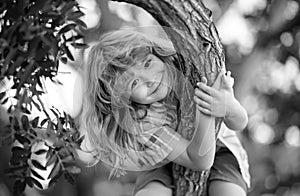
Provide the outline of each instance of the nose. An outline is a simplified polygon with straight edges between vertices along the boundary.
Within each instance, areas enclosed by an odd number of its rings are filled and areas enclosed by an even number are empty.
[[[153,84],[155,76],[154,76],[152,72],[148,71],[144,71],[140,73],[139,76],[142,80],[142,81],[146,83],[148,87],[151,87]]]
[[[148,88],[151,88],[154,82],[150,81],[147,81],[146,84]]]

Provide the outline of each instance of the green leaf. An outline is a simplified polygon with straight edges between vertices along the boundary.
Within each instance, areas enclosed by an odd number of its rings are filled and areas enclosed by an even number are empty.
[[[62,174],[62,172],[59,172],[58,174],[51,179],[49,183],[49,187],[51,187],[55,184]]]
[[[39,117],[34,118],[31,122],[31,124],[33,128],[37,128],[39,119]]]
[[[26,184],[30,186],[28,187],[31,187],[32,188],[34,184],[33,183],[33,182],[30,177],[26,177],[25,180]]]
[[[52,155],[48,160],[46,164],[46,167],[52,164],[57,161],[57,155],[53,153]],[[48,153],[47,154],[48,156]]]
[[[36,177],[42,180],[45,180],[43,177],[34,170],[31,169],[31,173]]]
[[[71,44],[74,48],[81,49],[85,49],[89,47],[89,45],[82,43],[71,43]]]
[[[29,9],[29,14],[36,14],[40,11],[41,11],[47,1],[43,0],[36,0],[34,4]]]
[[[15,136],[15,137],[19,143],[23,144],[21,145],[30,144],[30,140],[24,136],[21,135],[16,133]]]
[[[40,126],[42,126],[50,119],[47,118],[45,119],[43,119],[40,124]]]
[[[81,145],[81,144],[83,141],[85,137],[85,135],[81,136],[76,142],[80,147]]]
[[[83,16],[84,16],[84,13],[82,11],[78,10],[79,11],[72,12],[67,15],[66,19],[69,20],[74,20],[78,19]]]
[[[13,193],[15,196],[19,195],[24,192],[26,186],[26,182],[23,180],[17,180],[14,184],[13,189]]]
[[[66,45],[63,44],[62,47],[63,45],[64,51],[65,51],[67,56],[70,60],[74,61],[74,58],[69,49]]]
[[[8,98],[4,99],[1,103],[1,104],[5,104],[8,100]]]
[[[75,29],[76,26],[78,26],[74,23],[72,23],[70,24],[65,25],[62,29],[59,29],[61,30],[57,33],[59,34],[63,34],[73,29]]]
[[[28,167],[27,165],[22,165],[24,166],[20,166],[8,168],[4,170],[4,173],[7,174],[18,173],[22,173],[26,171]]]
[[[31,161],[34,167],[35,167],[41,170],[46,170],[46,167],[42,166],[41,163],[40,163],[36,160],[32,159]]]
[[[73,36],[71,37],[66,40],[66,42],[68,42],[73,41],[73,42],[79,39],[82,39],[83,37],[83,36],[79,34],[75,36]]]
[[[79,19],[74,20],[75,23],[80,26],[84,28],[85,29],[87,29],[87,27],[86,23]]]
[[[41,183],[37,180],[31,177],[30,177],[32,181],[38,188],[43,189],[43,187]]]
[[[17,131],[21,130],[20,129],[20,127],[18,119],[15,115],[12,119],[11,124],[12,125],[14,130]]]
[[[66,4],[61,10],[61,13],[64,14],[72,8],[76,6],[77,5],[78,5],[77,1],[70,1],[67,3]]]
[[[41,149],[35,152],[34,153],[34,154],[39,155],[44,154],[48,151],[44,149]]]
[[[62,57],[59,59],[63,62],[61,63],[67,64],[68,59],[66,57]]]
[[[24,156],[28,156],[29,155],[29,151],[21,147],[17,146],[13,146],[12,149],[13,156],[19,156],[17,157],[21,156],[19,157]]]
[[[0,100],[2,100],[6,94],[6,91],[2,92],[0,94]]]
[[[28,117],[25,115],[24,114],[21,118],[22,126],[24,130],[28,131],[29,127],[30,129],[29,121]]]
[[[59,161],[55,162],[55,164],[50,173],[47,179],[52,179],[53,178],[60,173],[60,169],[61,169],[59,162],[57,162]]]

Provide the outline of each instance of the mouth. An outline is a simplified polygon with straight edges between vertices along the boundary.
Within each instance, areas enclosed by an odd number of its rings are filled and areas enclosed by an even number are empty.
[[[161,86],[164,75],[164,74],[163,72],[160,80],[160,81],[156,87],[155,88],[150,94],[154,94],[157,90],[158,92],[158,90],[160,87]]]

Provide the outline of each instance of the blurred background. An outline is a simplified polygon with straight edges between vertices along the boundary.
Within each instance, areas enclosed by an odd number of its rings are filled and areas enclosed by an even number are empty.
[[[235,79],[235,90],[237,98],[247,110],[249,117],[248,127],[239,135],[248,153],[252,178],[252,186],[247,195],[252,196],[300,196],[300,74],[299,70],[300,50],[300,16],[299,1],[293,0],[204,0],[205,5],[213,11],[213,17],[226,53],[226,68],[231,71]],[[89,28],[84,32],[86,43],[93,43],[104,31],[123,28],[157,25],[157,23],[150,15],[140,8],[124,3],[109,2],[105,0],[78,0],[86,15],[82,18]],[[137,175],[131,172],[126,176],[107,182],[108,172],[104,166],[98,165],[91,168],[82,167],[84,172],[77,178],[77,184],[73,186],[62,180],[53,188],[46,190],[40,190],[27,188],[24,194],[32,196],[46,195],[83,196],[130,196]],[[74,50],[75,61],[66,65],[60,64],[58,78],[62,82],[63,86],[58,86],[50,82],[46,83],[48,93],[43,98],[48,107],[62,108],[76,117],[80,111],[81,101],[80,91],[81,75],[81,68],[86,51],[80,50]],[[0,150],[0,196],[11,196],[12,181],[3,174],[3,169],[7,168],[9,160],[9,147],[4,145]],[[1,110],[0,117],[0,125],[7,124],[7,119],[4,106]],[[43,185],[47,187],[47,181]]]

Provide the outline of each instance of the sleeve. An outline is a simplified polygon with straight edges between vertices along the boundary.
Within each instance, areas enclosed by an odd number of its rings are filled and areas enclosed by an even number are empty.
[[[169,125],[161,125],[153,123],[146,123],[144,122],[139,124],[140,128],[144,131],[138,136],[137,140],[142,147],[140,151],[133,150],[129,150],[123,164],[126,170],[140,171],[153,169],[161,166],[171,161],[167,159],[169,154],[173,151],[183,138]]]

